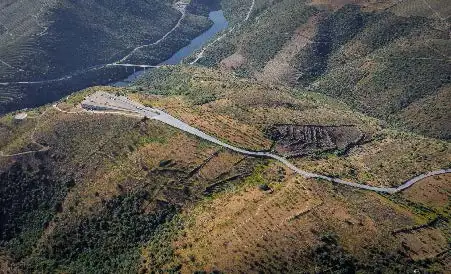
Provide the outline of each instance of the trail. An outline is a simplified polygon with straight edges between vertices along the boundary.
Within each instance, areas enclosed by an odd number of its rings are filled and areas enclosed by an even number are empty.
[[[19,84],[26,84],[30,85],[39,84],[47,84],[52,83],[59,82],[71,79],[74,77],[81,75],[85,73],[103,69],[108,67],[117,66],[125,67],[146,68],[158,68],[162,66],[156,65],[157,66],[151,65],[129,64],[122,64],[112,63],[110,64],[105,64],[91,67],[87,69],[75,72],[65,76],[58,78],[48,80],[36,81],[31,81],[9,82],[0,82],[0,85],[6,86],[10,85]]]
[[[197,55],[195,59],[191,62],[188,64],[192,65],[196,63],[203,57],[206,50],[221,40],[229,33],[233,32],[235,28],[236,27],[232,27],[229,31],[223,34],[213,41],[206,46],[202,48],[200,52]]]
[[[252,2],[251,7],[250,7],[244,20],[244,22],[248,21],[249,20],[254,8],[255,4],[255,0],[252,0]]]
[[[433,8],[432,7],[427,0],[423,0],[423,1],[434,14],[449,27],[449,24],[445,18],[443,18],[439,12]]]
[[[181,23],[186,16],[186,5],[178,5],[177,8],[182,14],[177,23],[173,28],[162,37],[158,40],[152,43],[139,46],[135,48],[128,54],[124,57],[118,61],[111,64],[114,65],[119,64],[125,61],[129,58],[137,51],[141,49],[146,47],[158,45],[160,43],[176,30],[181,24]]]
[[[18,71],[22,72],[25,70],[18,68],[17,68],[2,60],[0,60],[0,64],[1,63],[10,68]]]

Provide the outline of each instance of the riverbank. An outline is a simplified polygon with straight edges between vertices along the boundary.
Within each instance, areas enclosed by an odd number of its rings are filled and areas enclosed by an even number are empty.
[[[224,16],[222,9],[217,11],[213,11],[209,13],[209,19],[214,23],[209,29],[190,41],[188,45],[182,48],[174,54],[168,59],[158,64],[159,66],[164,65],[175,65],[180,63],[187,57],[191,55],[195,52],[201,49],[205,46],[207,42],[217,34],[225,30],[228,26],[228,22]],[[145,72],[145,68],[142,70],[136,71],[125,79],[121,81],[112,83],[112,86],[126,86],[136,79]]]
[[[109,64],[100,64],[95,66],[72,72],[72,73],[51,79],[46,78],[42,79],[35,79],[15,81],[5,81],[0,84],[0,114],[6,113],[20,109],[35,107],[57,100],[74,92],[91,86],[100,85],[105,85],[125,78],[136,71],[133,67],[113,66],[109,66]],[[191,41],[205,34],[216,24],[207,17],[186,13],[182,13],[179,26],[164,35],[165,39],[157,40],[161,42],[151,44],[140,50],[133,50],[133,55],[127,56],[127,63],[157,65],[161,63],[165,60],[171,59],[175,52],[176,54],[185,47],[190,45]]]

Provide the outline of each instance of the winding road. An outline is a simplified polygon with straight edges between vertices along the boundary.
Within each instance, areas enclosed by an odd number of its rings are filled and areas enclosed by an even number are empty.
[[[97,92],[85,99],[82,103],[82,107],[89,111],[94,111],[98,113],[108,113],[108,111],[113,111],[117,114],[125,111],[128,116],[131,113],[135,113],[141,116],[160,121],[166,124],[228,149],[246,155],[257,157],[263,157],[275,159],[289,168],[296,173],[301,175],[307,179],[311,178],[320,179],[335,183],[372,191],[387,193],[391,194],[399,192],[408,188],[417,182],[428,177],[447,173],[451,173],[451,169],[443,169],[420,175],[409,180],[400,186],[395,188],[377,187],[347,181],[301,170],[295,166],[285,158],[268,152],[262,152],[245,150],[226,143],[191,126],[158,109],[146,107],[125,97],[120,97],[104,92]]]
[[[53,83],[68,80],[76,76],[90,72],[102,69],[109,67],[118,66],[126,67],[145,68],[157,68],[161,66],[148,65],[144,64],[123,64],[129,58],[137,51],[143,48],[160,44],[163,41],[172,33],[178,28],[180,27],[181,23],[186,16],[186,5],[181,2],[177,2],[175,5],[176,9],[181,12],[181,16],[175,26],[165,34],[158,40],[152,43],[139,46],[133,49],[125,56],[119,60],[112,63],[98,65],[87,68],[83,70],[77,71],[59,78],[37,81],[28,81],[6,82],[0,82],[0,85],[5,86],[17,84],[24,85],[46,84]],[[0,60],[1,63],[8,64],[4,61]]]
[[[165,34],[158,40],[152,43],[139,46],[131,50],[127,55],[120,59],[112,63],[98,65],[63,76],[62,77],[53,79],[36,81],[28,81],[6,82],[0,82],[0,86],[17,85],[27,85],[48,84],[53,83],[60,82],[71,79],[76,76],[90,72],[102,69],[109,67],[118,66],[126,67],[143,68],[157,68],[162,67],[157,65],[135,64],[126,64],[122,63],[128,59],[137,51],[143,48],[157,45],[163,41],[172,33],[178,28],[180,27],[181,23],[186,16],[186,10],[187,4],[180,1],[174,4],[176,9],[181,12],[181,16],[175,26]],[[189,63],[192,65],[198,62],[203,56],[207,48],[211,47],[213,45],[218,42],[222,39],[229,33],[233,32],[235,30],[236,26],[235,26],[203,48],[196,56],[195,60]],[[255,0],[253,0],[250,7],[246,14],[246,16],[243,20],[238,26],[245,22],[249,20],[255,5]],[[2,64],[9,65],[9,64],[1,60],[0,61]]]
[[[115,114],[139,117],[146,117],[160,121],[166,124],[233,151],[250,156],[271,158],[280,162],[296,173],[301,175],[305,178],[315,178],[366,190],[393,194],[404,190],[415,184],[415,183],[428,177],[447,173],[451,173],[451,169],[442,169],[426,173],[413,178],[396,188],[376,187],[347,181],[301,170],[295,166],[285,158],[268,152],[249,151],[231,145],[221,141],[183,122],[160,110],[146,107],[142,105],[132,101],[125,97],[118,97],[108,93],[98,92],[83,101],[82,106],[87,111],[91,113],[102,114]],[[110,66],[117,66],[147,68],[156,68],[160,66],[129,64],[123,64],[128,58],[138,50],[145,47],[155,45],[162,41],[179,27],[185,15],[185,10],[186,6],[177,6],[183,15],[174,27],[160,39],[153,43],[136,47],[127,55],[118,61],[108,64],[95,66],[57,79],[41,81],[23,82],[14,82],[0,83],[0,85],[19,84],[38,84],[56,82],[69,79],[76,75],[87,72],[104,68]],[[193,64],[203,57],[205,50],[225,37],[225,36],[236,28],[234,27],[216,39],[201,50],[190,64]],[[0,157],[10,157],[34,153],[48,150],[51,148],[43,146],[42,150],[34,151],[29,151],[16,154],[6,155],[0,150]],[[251,5],[242,23],[248,21],[251,15],[255,5],[255,0],[252,1]],[[67,113],[78,113],[76,112],[66,112],[53,105],[56,110]],[[35,128],[32,133],[32,142],[38,144],[34,139]]]

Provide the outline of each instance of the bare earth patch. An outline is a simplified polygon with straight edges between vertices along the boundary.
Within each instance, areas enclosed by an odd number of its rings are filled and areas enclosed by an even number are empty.
[[[293,36],[277,54],[273,59],[268,62],[262,72],[256,74],[257,79],[263,82],[270,83],[296,82],[296,68],[291,64],[296,55],[310,43],[316,32],[317,23],[320,16],[314,16],[309,19],[307,23],[300,26],[295,32]]]
[[[289,124],[287,125],[275,125],[268,130],[268,133],[272,139],[276,142],[275,149],[278,153],[288,157],[300,156],[308,154],[312,154],[339,149],[344,151],[348,149],[353,145],[357,143],[365,137],[355,126],[332,126],[310,125],[295,125]]]
[[[418,182],[410,188],[404,191],[402,195],[408,199],[412,201],[419,202],[427,206],[430,206],[436,208],[441,208],[446,207],[449,203],[449,198],[451,194],[451,174],[445,174],[437,176],[430,177]]]
[[[234,70],[240,68],[246,61],[245,57],[242,55],[238,53],[235,53],[224,59],[220,62],[220,68],[224,70]]]
[[[413,260],[419,260],[428,258],[432,258],[444,251],[448,248],[448,243],[446,237],[442,234],[440,230],[436,228],[426,228],[418,230],[412,232],[402,233],[397,236],[401,241],[403,245]]]

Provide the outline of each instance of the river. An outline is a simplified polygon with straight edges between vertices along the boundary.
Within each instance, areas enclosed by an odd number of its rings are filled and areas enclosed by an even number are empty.
[[[228,26],[228,22],[224,16],[222,9],[218,11],[213,11],[209,13],[209,18],[214,24],[206,31],[197,37],[191,40],[190,44],[183,48],[178,51],[174,54],[168,59],[160,63],[159,65],[173,65],[180,64],[183,60],[185,58],[191,55],[196,51],[201,49],[208,41],[221,31],[225,30]],[[118,87],[128,86],[135,80],[145,72],[145,70],[141,70],[132,74],[124,80],[110,84],[110,85]]]
[[[127,73],[127,68],[119,67],[105,67],[105,65],[98,65],[87,69],[74,72],[67,76],[58,79],[27,82],[29,84],[12,84],[0,85],[0,95],[7,94],[20,94],[21,96],[2,104],[0,99],[0,115],[9,112],[25,108],[30,108],[44,105],[50,102],[59,100],[67,95],[91,86],[103,85],[122,86],[127,86],[145,71],[134,71],[132,67],[133,74]],[[174,53],[170,58],[165,61],[160,63],[160,65],[173,65],[178,64],[184,59],[203,47],[216,35],[228,27],[228,23],[222,11],[218,10],[209,13],[209,17],[213,24],[209,29],[190,41],[190,44]],[[123,78],[129,75],[126,79]],[[121,79],[123,80],[116,82]]]

